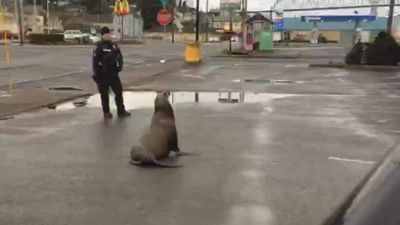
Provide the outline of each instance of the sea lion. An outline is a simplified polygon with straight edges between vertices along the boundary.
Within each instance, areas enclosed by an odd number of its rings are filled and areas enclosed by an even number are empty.
[[[182,155],[178,146],[178,142],[174,112],[172,107],[168,99],[170,93],[163,92],[159,92],[156,97],[154,103],[154,113],[152,118],[150,127],[140,140],[140,145],[133,146],[131,150],[131,163],[135,165],[155,165],[165,167],[179,167],[182,165],[178,165],[173,162],[165,161],[168,157],[171,151],[177,152],[176,156]]]
[[[168,147],[170,150],[178,153],[180,150],[178,144],[178,135],[175,122],[175,117],[173,108],[168,99],[171,93],[168,92],[159,92],[156,97],[154,103],[154,114],[151,122],[151,126],[161,126],[167,134],[168,140]]]

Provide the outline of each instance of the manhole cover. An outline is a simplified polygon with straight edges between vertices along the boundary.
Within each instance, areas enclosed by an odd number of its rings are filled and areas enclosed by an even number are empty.
[[[87,99],[83,98],[79,99],[77,99],[73,101],[73,105],[77,107],[83,107],[87,105],[88,101]]]
[[[3,120],[8,120],[16,118],[13,116],[8,116],[6,117],[0,117],[0,121]]]
[[[83,89],[77,87],[69,86],[63,86],[59,87],[50,87],[49,90],[54,91],[83,91]]]

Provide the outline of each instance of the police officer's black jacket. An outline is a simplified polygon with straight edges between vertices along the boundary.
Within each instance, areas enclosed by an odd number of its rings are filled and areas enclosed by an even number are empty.
[[[121,52],[117,44],[113,42],[109,41],[101,41],[96,44],[96,47],[93,52],[93,72],[94,78],[101,79],[106,79],[112,76],[117,76],[119,72],[123,70],[123,57]]]

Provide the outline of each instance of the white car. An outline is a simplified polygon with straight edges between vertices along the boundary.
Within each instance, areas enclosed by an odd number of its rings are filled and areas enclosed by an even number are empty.
[[[102,38],[98,35],[95,35],[93,34],[89,36],[90,42],[91,43],[96,43],[100,41],[101,39]]]
[[[79,44],[84,43],[89,43],[92,41],[90,36],[92,35],[85,33],[83,33],[79,30],[66,30],[64,33],[64,40],[67,41],[73,41]]]
[[[64,39],[67,40],[74,40],[82,38],[85,35],[79,30],[66,30],[64,33]]]

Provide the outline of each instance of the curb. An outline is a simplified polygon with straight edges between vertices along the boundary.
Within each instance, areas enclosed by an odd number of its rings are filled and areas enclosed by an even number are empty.
[[[258,59],[322,59],[333,59],[338,57],[326,56],[315,56],[289,55],[215,55],[217,56],[212,56],[210,57],[219,58],[244,58],[253,59],[251,58]]]
[[[309,67],[314,68],[332,68],[341,69],[360,70],[372,70],[391,71],[400,71],[400,66],[394,66],[374,65],[349,65],[343,64],[337,63],[339,64],[310,64]]]

